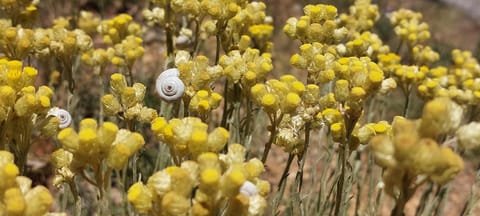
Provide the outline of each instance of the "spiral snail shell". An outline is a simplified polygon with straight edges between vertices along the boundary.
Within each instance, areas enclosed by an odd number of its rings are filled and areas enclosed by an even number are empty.
[[[249,181],[245,181],[241,187],[240,186],[239,192],[245,195],[249,196],[253,196],[258,194],[258,188],[253,183]]]
[[[57,117],[60,121],[59,128],[62,129],[66,128],[67,127],[71,124],[72,120],[72,118],[69,112],[63,109],[61,109],[57,107],[53,107],[48,111],[47,116],[52,116]]]
[[[156,82],[156,89],[160,97],[164,100],[169,101],[173,101],[178,99],[182,97],[185,90],[185,87],[182,81],[179,77],[179,73],[178,69],[174,68],[172,68],[163,72],[157,77]]]

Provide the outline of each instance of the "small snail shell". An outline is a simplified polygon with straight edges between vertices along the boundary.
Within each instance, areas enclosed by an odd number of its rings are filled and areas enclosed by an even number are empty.
[[[185,90],[185,87],[182,81],[179,77],[179,73],[177,69],[176,68],[172,68],[165,71],[161,74],[158,77],[156,81],[156,88],[159,95],[163,100],[170,101],[176,100],[182,97]]]
[[[258,194],[258,190],[256,186],[252,182],[248,181],[245,181],[242,186],[241,185],[239,192],[250,197]]]
[[[177,46],[182,45],[189,45],[187,44],[191,43],[191,41],[189,37],[185,35],[179,35],[176,39],[176,44]]]
[[[179,75],[179,70],[176,68],[171,68],[169,69],[168,69],[163,72],[158,76],[157,80],[160,79],[164,79],[168,77],[179,77],[180,73]]]
[[[71,124],[72,120],[72,118],[68,111],[61,109],[57,107],[53,107],[48,111],[47,116],[52,116],[57,117],[60,121],[59,128],[62,129],[66,128],[67,127]]]

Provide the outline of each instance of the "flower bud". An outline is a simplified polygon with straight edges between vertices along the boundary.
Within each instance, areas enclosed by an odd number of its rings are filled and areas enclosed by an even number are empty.
[[[147,214],[152,208],[152,195],[150,191],[142,182],[137,182],[130,187],[128,191],[127,197],[128,201],[132,204],[138,213],[143,214]]]
[[[47,188],[43,186],[36,186],[25,194],[25,200],[28,204],[25,212],[25,216],[30,216],[43,215],[48,212],[48,211],[53,203],[53,198]]]

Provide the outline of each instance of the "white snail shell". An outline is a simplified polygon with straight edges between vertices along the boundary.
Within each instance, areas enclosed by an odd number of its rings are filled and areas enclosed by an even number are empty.
[[[258,194],[258,187],[257,189],[256,185],[249,181],[245,181],[242,186],[241,185],[239,192],[240,190],[240,194],[241,193],[250,197],[250,196],[254,196]]]
[[[163,72],[158,76],[157,80],[159,79],[163,79],[167,77],[179,77],[180,74],[178,69],[176,68],[172,68],[168,69]]]
[[[69,112],[63,109],[61,109],[57,107],[53,107],[48,111],[47,116],[52,116],[57,117],[60,121],[59,128],[62,129],[66,128],[67,127],[71,124],[72,120],[72,118]]]
[[[169,101],[173,101],[178,99],[182,97],[184,92],[185,92],[185,87],[182,81],[178,76],[179,76],[179,72],[176,68],[172,68],[165,71],[159,75],[156,81],[156,88],[159,95],[163,100]]]

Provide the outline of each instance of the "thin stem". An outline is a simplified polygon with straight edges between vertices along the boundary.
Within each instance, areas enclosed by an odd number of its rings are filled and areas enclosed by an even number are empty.
[[[400,40],[400,41],[397,46],[395,50],[395,54],[396,53],[400,55],[400,53],[399,53],[401,49],[403,44],[403,40]]]
[[[283,114],[282,114],[277,118],[275,114],[272,116],[270,116],[271,125],[270,130],[270,137],[268,141],[265,145],[265,147],[262,158],[262,163],[265,163],[266,161],[270,150],[276,135],[277,125],[277,123],[281,122],[282,117],[283,119]]]
[[[71,180],[73,181],[68,182],[69,187],[71,192],[74,199],[76,209],[75,210],[75,214],[73,215],[80,216],[82,211],[81,196],[80,196],[76,187],[74,183],[74,179]]]
[[[412,92],[408,89],[407,88],[404,92],[405,98],[405,102],[403,112],[403,116],[406,118],[408,118],[408,110],[410,103],[410,92]]]
[[[309,145],[310,139],[310,124],[309,122],[305,124],[305,135],[304,148],[302,152],[298,155],[298,169],[296,177],[297,187],[297,191],[300,192],[301,192],[302,187],[303,183],[303,171],[306,159],[306,153]]]
[[[295,155],[291,153],[290,152],[288,159],[287,158],[287,163],[285,167],[280,180],[278,186],[277,192],[273,201],[271,215],[276,215],[277,210],[280,203],[283,197],[285,190],[287,179],[287,178],[289,174],[288,172],[289,170]]]
[[[344,189],[346,170],[347,162],[350,155],[349,152],[350,141],[350,137],[353,131],[355,125],[359,118],[351,116],[347,116],[346,121],[346,135],[345,142],[341,144],[340,143],[340,148],[339,161],[341,165],[341,171],[337,187],[335,203],[335,215],[337,215],[341,214],[341,208],[343,205],[343,201],[344,197],[343,195],[345,188]]]
[[[219,30],[216,35],[216,45],[215,60],[215,64],[216,66],[219,62],[220,55],[221,43],[221,33]]]
[[[103,67],[95,69],[98,70],[99,70],[99,84],[100,88],[99,103],[99,121],[100,125],[102,125],[104,121],[104,110],[102,102],[102,99],[105,93],[104,85],[105,87],[103,76]]]
[[[97,183],[89,177],[88,176],[85,172],[85,171],[84,169],[81,173],[80,171],[80,174],[86,181],[92,185],[97,187]]]
[[[345,178],[346,156],[348,149],[348,148],[344,143],[341,147],[339,156],[339,160],[341,164],[341,172],[339,177],[339,181],[338,181],[336,194],[334,215],[339,215],[340,211],[340,207],[342,206],[343,202],[343,193]]]
[[[172,14],[172,10],[170,5],[170,1],[167,1],[165,10],[165,14],[166,24],[165,23],[166,36],[167,54],[166,65],[165,63],[166,68],[170,68],[174,67],[174,44],[173,40],[174,28],[174,24]]]
[[[225,80],[224,87],[224,91],[223,95],[224,99],[223,110],[221,123],[221,127],[226,128],[228,130],[227,124],[228,112],[228,105],[230,97],[229,99],[228,94],[228,80]]]
[[[193,50],[190,53],[190,54],[192,57],[196,56],[197,52],[198,52],[200,36],[200,26],[201,20],[199,20],[195,18],[194,22],[195,24],[195,28],[194,32],[195,37],[193,46]]]
[[[433,188],[433,184],[429,184],[427,189],[422,195],[419,203],[416,210],[416,215],[422,215],[422,214],[425,209],[426,203],[428,202],[431,192],[432,194]]]
[[[411,178],[409,178],[409,176],[408,172],[404,174],[403,178],[402,187],[400,191],[400,193],[396,200],[395,206],[392,210],[391,212],[391,216],[405,216],[404,211],[406,204],[415,190],[416,189],[411,190],[410,188]]]

